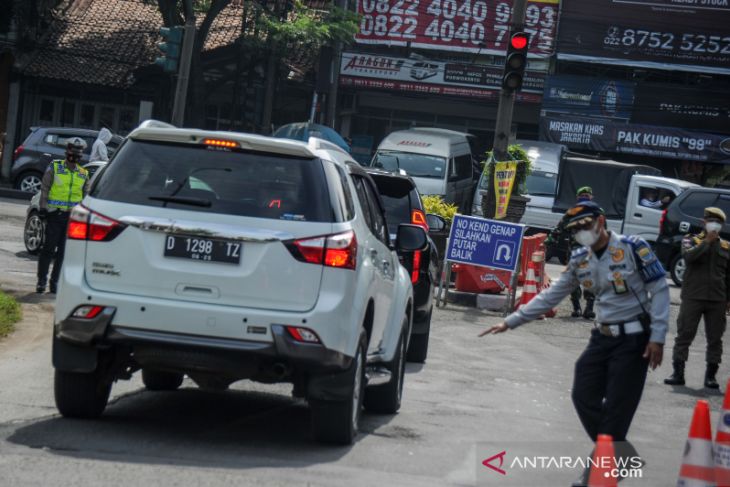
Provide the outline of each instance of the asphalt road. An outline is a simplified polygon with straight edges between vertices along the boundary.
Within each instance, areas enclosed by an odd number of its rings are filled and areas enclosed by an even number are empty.
[[[503,335],[477,339],[478,331],[501,320],[497,314],[452,306],[434,311],[430,356],[425,366],[408,365],[402,411],[395,416],[365,415],[357,442],[349,448],[320,446],[311,439],[307,404],[289,397],[289,386],[265,386],[243,381],[226,392],[203,392],[187,381],[179,392],[145,392],[138,378],[114,384],[112,402],[100,421],[65,420],[57,415],[53,402],[50,342],[53,296],[33,294],[36,261],[25,253],[21,239],[25,204],[0,199],[0,288],[20,298],[26,315],[15,333],[0,343],[0,485],[143,485],[380,486],[569,485],[578,471],[567,469],[516,470],[505,461],[505,477],[483,466],[482,460],[506,450],[506,460],[521,455],[586,455],[591,447],[569,402],[573,363],[586,344],[590,323],[568,318],[568,306],[561,308],[558,318],[533,323]],[[704,336],[700,333],[693,347],[688,368],[689,387],[670,388],[660,383],[670,372],[668,361],[658,370],[649,374],[644,396],[629,436],[647,462],[642,479],[628,479],[621,485],[664,486],[675,484],[693,407],[697,397],[711,400],[713,429],[723,397],[701,389],[704,355]],[[722,366],[720,378],[727,380],[727,366]],[[672,330],[678,308],[672,305]],[[672,289],[673,301],[678,304],[678,289]],[[560,266],[550,266],[549,273],[559,272]],[[667,353],[674,337],[669,333]]]

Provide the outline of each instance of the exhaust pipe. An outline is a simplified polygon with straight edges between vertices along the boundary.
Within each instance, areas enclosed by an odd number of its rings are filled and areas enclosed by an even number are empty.
[[[289,370],[287,366],[285,364],[281,363],[275,363],[272,367],[272,371],[274,375],[277,379],[282,379],[288,375],[289,374]]]

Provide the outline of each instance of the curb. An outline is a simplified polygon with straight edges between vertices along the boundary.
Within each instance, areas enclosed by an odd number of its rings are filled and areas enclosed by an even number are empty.
[[[26,192],[14,189],[8,188],[0,188],[0,197],[5,198],[17,199],[24,200],[31,200],[34,195],[33,193]]]

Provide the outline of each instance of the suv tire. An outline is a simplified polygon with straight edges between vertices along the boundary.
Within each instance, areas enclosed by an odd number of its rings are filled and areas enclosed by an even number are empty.
[[[406,360],[406,338],[408,318],[404,318],[403,326],[396,353],[392,361],[388,366],[392,375],[391,380],[386,384],[371,387],[366,389],[364,404],[366,410],[377,413],[384,414],[394,414],[400,409],[401,403],[404,379]]]
[[[407,353],[407,362],[424,363],[426,360],[428,352],[430,329],[430,325],[432,313],[432,308],[424,321],[426,324],[426,329],[425,333],[415,334],[411,334],[410,341]]]
[[[178,389],[183,381],[183,374],[171,372],[166,372],[157,370],[143,369],[142,372],[142,380],[146,388],[151,391],[169,391]]]
[[[682,286],[684,272],[686,268],[686,264],[684,259],[681,254],[677,254],[670,262],[670,272],[671,278],[676,285],[680,287]]]
[[[310,407],[313,433],[316,440],[322,442],[348,445],[352,443],[358,432],[358,426],[361,414],[363,402],[365,379],[366,339],[363,333],[351,366],[348,372],[352,382],[351,394],[349,399],[341,401],[310,400]]]
[[[98,372],[86,373],[78,373],[55,370],[54,381],[54,390],[55,402],[58,410],[64,417],[81,418],[97,418],[103,413],[108,401],[111,389],[111,382],[103,382]]]

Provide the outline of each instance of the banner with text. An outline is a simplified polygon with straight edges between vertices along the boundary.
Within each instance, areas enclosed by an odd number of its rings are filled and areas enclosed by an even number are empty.
[[[421,48],[470,52],[493,55],[505,55],[512,14],[512,0],[357,0],[357,11],[360,16],[360,25],[355,38],[357,43],[387,45],[397,45]],[[525,17],[525,31],[530,33],[529,55],[548,58],[553,52],[559,9],[559,0],[528,0]]]
[[[340,85],[377,89],[493,99],[498,99],[503,67],[469,64],[463,64],[428,61],[360,53],[345,52],[342,56],[340,78]],[[545,72],[527,71],[522,90],[517,96],[519,101],[540,103],[545,76]]]
[[[555,143],[564,144],[571,148],[665,158],[730,164],[730,136],[724,136],[695,132],[679,128],[621,123],[608,120],[600,120],[587,118],[550,115],[541,117],[540,124],[540,139]]]
[[[628,120],[631,116],[634,97],[635,83],[624,81],[568,75],[553,75],[548,77],[545,83],[542,108],[548,112],[572,113],[590,117],[610,118]]]
[[[495,175],[494,179],[496,203],[495,219],[500,220],[506,216],[509,202],[517,170],[517,162],[497,162],[495,165]]]
[[[703,66],[714,72],[730,72],[730,0],[562,0],[558,49],[560,59],[608,62],[665,69],[675,69],[679,67],[689,70],[693,67]]]

